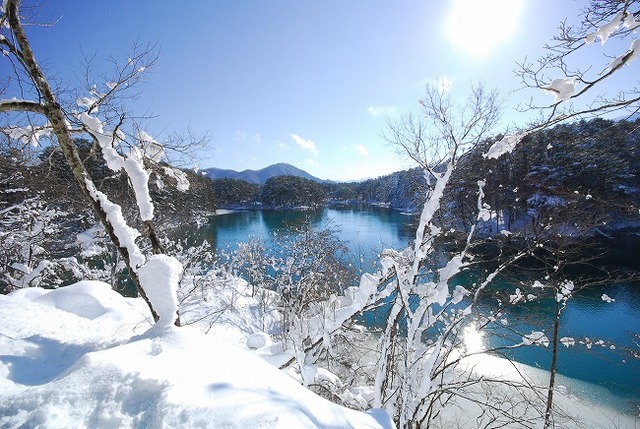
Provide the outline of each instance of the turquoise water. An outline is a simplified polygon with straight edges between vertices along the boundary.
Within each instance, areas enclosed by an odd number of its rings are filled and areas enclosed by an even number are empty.
[[[606,347],[594,344],[591,348],[581,345],[568,348],[561,345],[558,362],[559,373],[568,377],[594,384],[603,388],[580,392],[599,402],[604,401],[616,408],[637,414],[640,403],[640,359],[631,354],[640,352],[640,340],[637,336],[640,331],[640,284],[617,284],[591,288],[576,293],[561,316],[560,337],[568,336],[578,340],[588,338],[592,341],[602,340]],[[329,208],[312,211],[245,211],[213,217],[210,223],[197,232],[212,241],[218,250],[231,250],[240,242],[246,241],[255,236],[261,236],[268,244],[274,235],[289,222],[302,220],[308,215],[315,228],[332,227],[340,230],[339,237],[348,244],[352,258],[363,271],[375,270],[378,253],[385,248],[402,248],[410,243],[414,235],[415,219],[388,209],[364,206]],[[509,322],[508,327],[523,332],[543,329],[549,336],[553,326],[553,299],[543,299],[510,307],[504,311],[504,316]],[[548,368],[550,361],[549,348],[525,347],[509,352],[508,357],[526,364],[544,369]],[[626,240],[618,245],[618,253],[611,258],[617,263],[629,265],[636,263],[640,250],[640,240]],[[492,347],[518,343],[522,338],[508,329],[485,334],[485,346]],[[604,292],[616,301],[607,304],[601,298]],[[495,287],[512,290],[516,287],[504,282]],[[634,269],[640,272],[640,266],[635,265]],[[612,393],[603,398],[603,392]]]

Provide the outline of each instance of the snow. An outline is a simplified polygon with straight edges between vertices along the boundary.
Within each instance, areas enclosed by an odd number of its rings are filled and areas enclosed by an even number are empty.
[[[154,215],[154,206],[152,202],[148,185],[149,173],[144,169],[141,153],[134,148],[133,149],[129,157],[123,162],[123,166],[129,177],[132,188],[133,187],[136,200],[140,213],[141,218],[143,221],[152,220]]]
[[[526,335],[522,337],[522,345],[536,345],[544,347],[548,347],[550,342],[548,338],[544,332],[538,331],[532,331],[531,333]]]
[[[118,323],[127,322],[136,323],[140,317],[140,313],[129,314],[132,308],[122,296],[111,289],[108,284],[98,281],[85,280],[63,288],[50,290],[39,288],[30,288],[20,289],[12,293],[12,297],[20,299],[26,299],[71,313],[83,318],[92,320],[98,323],[107,320]]]
[[[120,138],[121,132],[114,135],[107,134],[103,129],[103,125],[99,118],[91,115],[87,112],[81,112],[77,116],[85,126],[87,130],[97,141],[100,146],[103,156],[109,169],[116,172],[124,169],[128,176],[135,195],[140,214],[143,221],[152,220],[154,209],[148,186],[149,175],[144,166],[141,152],[136,148],[132,148],[128,157],[126,158],[118,153],[113,146],[116,137]]]
[[[95,201],[99,202],[101,207],[106,214],[109,221],[112,226],[121,246],[125,247],[128,251],[132,267],[135,269],[143,265],[145,261],[145,257],[135,242],[135,239],[141,234],[137,230],[128,226],[123,216],[121,207],[109,201],[106,195],[96,189],[92,182],[88,181],[86,183],[90,195]]]
[[[472,373],[481,380],[474,389],[470,389],[467,394],[454,399],[452,406],[445,408],[438,419],[434,422],[433,427],[507,427],[511,428],[532,427],[543,427],[528,420],[532,416],[531,407],[537,401],[545,401],[549,374],[543,370],[487,354],[480,353],[464,357],[459,368],[467,373]],[[552,427],[567,429],[602,428],[637,428],[640,420],[637,416],[622,415],[602,404],[618,400],[603,388],[598,388],[594,386],[556,374],[556,387],[554,395],[554,407],[556,413]],[[513,407],[510,412],[523,417],[521,424],[501,421],[499,416],[494,416],[495,421],[487,418],[481,423],[476,416],[486,413],[487,409],[482,405],[485,394],[492,391],[503,398],[503,405],[509,404]],[[592,391],[588,395],[595,402],[587,401],[574,393]],[[573,338],[563,338],[567,344],[571,344]],[[505,381],[500,387],[495,384],[501,381]],[[540,386],[532,390],[530,386]]]
[[[627,12],[623,21],[623,25],[626,29],[631,30],[633,30],[639,27],[640,27],[640,21],[636,21],[633,14]]]
[[[190,185],[186,173],[176,168],[164,167],[164,173],[168,176],[176,180],[176,187],[180,192],[185,192],[189,189]]]
[[[269,334],[262,332],[258,332],[251,335],[247,338],[246,344],[248,348],[253,349],[258,349],[269,346],[272,344],[271,338]]]
[[[482,154],[484,158],[497,159],[506,153],[510,153],[514,150],[517,145],[526,135],[526,133],[520,133],[516,134],[510,134],[506,135],[500,140],[494,143],[490,148],[486,154]]]
[[[576,80],[575,78],[557,78],[552,80],[548,86],[542,87],[544,91],[551,93],[555,96],[554,102],[558,103],[567,100],[571,98],[575,90]]]
[[[612,20],[606,24],[600,27],[597,31],[590,33],[586,36],[586,43],[590,43],[594,42],[599,37],[603,46],[610,36],[619,26],[624,16],[622,12],[617,13]],[[627,22],[625,19],[625,25]]]
[[[142,286],[159,318],[157,324],[161,326],[170,325],[174,323],[177,317],[178,305],[177,292],[179,283],[183,268],[181,263],[174,257],[162,254],[158,254],[149,256],[145,264],[138,269],[138,275]]]
[[[139,129],[138,134],[138,138],[140,142],[145,154],[147,158],[155,162],[160,162],[165,156],[165,151],[163,146],[154,139],[147,133]]]
[[[231,345],[213,334],[205,335],[196,328],[167,326],[150,329],[149,316],[141,300],[124,298],[100,282],[83,282],[54,290],[28,288],[0,298],[0,396],[0,427],[19,427],[184,428],[388,428],[393,427],[387,414],[380,410],[361,412],[339,406],[319,397],[244,347]],[[318,370],[318,376],[332,378],[331,374]]]
[[[631,44],[629,50],[624,54],[618,57],[611,61],[607,68],[610,70],[612,70],[618,67],[623,64],[627,64],[634,60],[640,56],[640,39],[635,39]]]
[[[81,251],[81,256],[87,258],[101,254],[104,250],[104,246],[100,245],[100,241],[99,236],[104,233],[104,229],[101,224],[98,223],[86,230],[77,234],[76,239],[80,245]]]
[[[602,300],[603,301],[609,303],[615,302],[615,299],[614,299],[610,297],[606,294],[602,294],[601,298]]]
[[[2,130],[12,138],[30,144],[34,147],[40,147],[40,140],[44,137],[51,136],[52,132],[50,125],[48,124],[43,126],[37,127],[30,125],[22,127],[13,127],[3,128]]]

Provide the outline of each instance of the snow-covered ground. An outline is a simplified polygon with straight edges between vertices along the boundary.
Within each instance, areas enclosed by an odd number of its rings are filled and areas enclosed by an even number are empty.
[[[393,427],[383,411],[358,412],[334,404],[312,393],[293,379],[244,347],[228,343],[232,332],[243,332],[231,326],[231,319],[220,319],[218,324],[226,326],[227,339],[219,338],[214,329],[206,335],[196,327],[151,327],[148,313],[141,300],[125,299],[101,282],[81,282],[74,285],[50,291],[37,288],[23,289],[0,299],[0,427],[81,428],[173,427],[250,428],[382,428]]]
[[[183,300],[181,319],[192,325],[179,328],[151,324],[148,310],[142,300],[121,297],[105,283],[89,281],[54,290],[35,288],[22,289],[0,299],[0,428],[36,427],[45,428],[193,428],[387,428],[394,427],[387,414],[380,410],[361,412],[341,407],[316,395],[301,385],[300,380],[274,367],[289,357],[270,335],[277,322],[277,315],[263,312],[249,285],[237,278],[220,287],[193,293]],[[541,399],[506,385],[518,386],[526,375],[528,382],[543,386],[546,372],[485,355],[476,355],[463,360],[466,372],[480,374],[485,381],[466,393],[468,398],[478,400],[500,388],[499,395],[522,409],[523,426],[512,424],[505,427],[536,427],[533,403]],[[640,428],[640,419],[620,414],[603,406],[586,402],[571,395],[570,390],[560,387],[556,396],[558,428]],[[457,397],[439,416],[435,423],[445,427],[475,428],[484,410],[474,402]],[[506,383],[489,382],[497,379],[510,381]]]

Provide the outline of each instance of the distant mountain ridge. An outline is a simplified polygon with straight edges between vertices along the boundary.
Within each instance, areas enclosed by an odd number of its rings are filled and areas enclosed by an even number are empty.
[[[280,176],[291,176],[302,177],[317,182],[325,182],[322,180],[313,176],[305,171],[286,163],[277,163],[259,170],[253,170],[249,169],[240,171],[229,169],[212,168],[202,169],[201,171],[212,180],[221,179],[230,179],[243,180],[250,183],[264,185],[269,178]]]

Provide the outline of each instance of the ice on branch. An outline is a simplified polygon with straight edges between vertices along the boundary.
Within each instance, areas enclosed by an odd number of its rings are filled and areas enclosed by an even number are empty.
[[[640,56],[640,39],[636,39],[632,42],[628,51],[624,54],[614,59],[607,67],[609,70],[613,70],[623,64],[627,64],[634,60]]]
[[[509,299],[510,304],[515,304],[524,299],[524,296],[519,288],[516,288],[515,293],[516,294],[510,295],[509,294],[510,299],[510,301]]]
[[[590,33],[586,36],[586,43],[590,43],[594,42],[598,38],[600,38],[602,45],[606,42],[610,36],[619,26],[624,16],[622,12],[619,12],[610,22],[598,28],[598,30],[594,32]]]
[[[467,265],[463,262],[463,255],[456,255],[449,260],[445,267],[438,270],[439,276],[441,282],[446,282],[461,271],[462,268]]]
[[[136,201],[139,208],[142,221],[152,220],[154,215],[154,206],[152,202],[148,185],[149,178],[149,174],[146,170],[143,165],[142,155],[137,148],[133,148],[129,156],[124,162],[123,166],[128,175],[136,197]]]
[[[177,293],[179,283],[183,268],[182,264],[175,258],[164,254],[159,254],[150,256],[145,264],[138,269],[138,273],[142,287],[159,317],[158,324],[161,326],[167,326],[173,324],[177,317],[177,310],[178,306]]]
[[[541,88],[546,92],[552,93],[555,97],[554,102],[558,103],[570,99],[573,94],[575,90],[576,80],[575,78],[555,78],[549,85]]]
[[[470,294],[470,292],[465,288],[463,286],[457,285],[454,290],[452,294],[452,296],[451,303],[455,305],[462,301],[462,299],[466,296]]]
[[[519,133],[515,134],[510,134],[506,135],[500,140],[496,142],[491,146],[486,154],[482,154],[484,158],[497,159],[506,153],[510,153],[514,150],[517,145],[527,134],[525,133]]]

